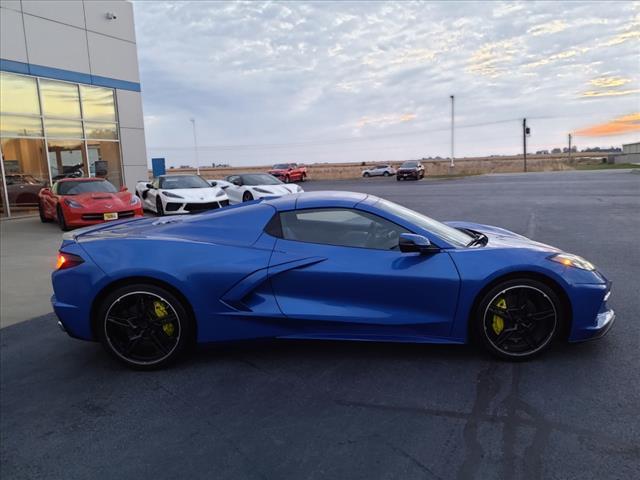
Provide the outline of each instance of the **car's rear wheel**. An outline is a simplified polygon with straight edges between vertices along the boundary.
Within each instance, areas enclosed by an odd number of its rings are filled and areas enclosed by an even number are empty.
[[[544,283],[531,279],[524,278],[506,281],[493,288],[483,296],[476,309],[473,327],[475,336],[490,353],[502,358],[512,360],[526,360],[544,351],[551,343],[561,329],[563,318],[562,303],[554,290]]]
[[[156,214],[159,216],[164,216],[164,211],[162,202],[160,198],[156,198]]]
[[[252,194],[248,191],[246,191],[243,195],[242,199],[244,203],[245,202],[248,202],[253,200],[254,199]]]
[[[50,221],[46,216],[44,210],[41,200],[38,203],[38,209],[40,221],[43,223],[46,223]]]
[[[176,361],[184,351],[194,340],[194,323],[184,304],[169,291],[159,286],[148,284],[135,284],[118,288],[107,295],[98,308],[96,320],[96,333],[105,349],[116,359],[132,368],[147,370],[164,367]]]
[[[64,231],[68,231],[69,227],[64,216],[64,214],[62,208],[58,205],[56,212],[58,224],[61,230]]]

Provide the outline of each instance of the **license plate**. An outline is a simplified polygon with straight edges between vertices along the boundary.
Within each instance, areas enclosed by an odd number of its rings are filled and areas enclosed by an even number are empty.
[[[117,220],[118,218],[118,213],[116,212],[112,213],[104,213],[104,215],[103,216],[105,221],[113,220]]]

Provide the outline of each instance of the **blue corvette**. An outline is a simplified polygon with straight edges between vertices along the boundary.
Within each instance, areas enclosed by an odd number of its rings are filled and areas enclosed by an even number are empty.
[[[61,327],[73,337],[100,341],[113,356],[131,367],[146,369],[168,365],[193,344],[263,338],[351,340],[463,344],[473,339],[501,358],[527,359],[546,349],[555,338],[575,342],[603,336],[614,322],[614,312],[607,305],[611,283],[588,261],[498,227],[459,222],[442,223],[386,200],[366,194],[342,192],[315,192],[253,202],[185,218],[145,218],[91,227],[67,234],[60,249],[57,269],[52,275],[54,293],[52,300]]]

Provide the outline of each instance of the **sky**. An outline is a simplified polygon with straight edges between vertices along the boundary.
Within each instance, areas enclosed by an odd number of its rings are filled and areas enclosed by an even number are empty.
[[[364,2],[163,2],[137,1],[134,5],[148,157],[165,157],[169,165],[196,165],[193,130],[195,122],[199,164],[262,165],[279,162],[372,162],[451,155],[451,95],[455,95],[455,157],[522,153],[522,119],[526,117],[530,132],[528,152],[566,146],[570,132],[577,147],[618,145],[640,140],[640,2]]]

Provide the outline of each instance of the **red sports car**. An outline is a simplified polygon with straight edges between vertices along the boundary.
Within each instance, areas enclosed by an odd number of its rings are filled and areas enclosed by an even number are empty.
[[[301,181],[304,182],[307,177],[307,172],[306,167],[293,163],[286,163],[284,164],[276,164],[268,173],[274,176],[285,183]]]
[[[56,220],[63,231],[75,227],[86,226],[113,220],[143,216],[142,203],[124,187],[118,191],[114,185],[102,178],[66,178],[55,182],[52,188],[44,188],[40,190],[38,207],[41,221],[46,222]]]

